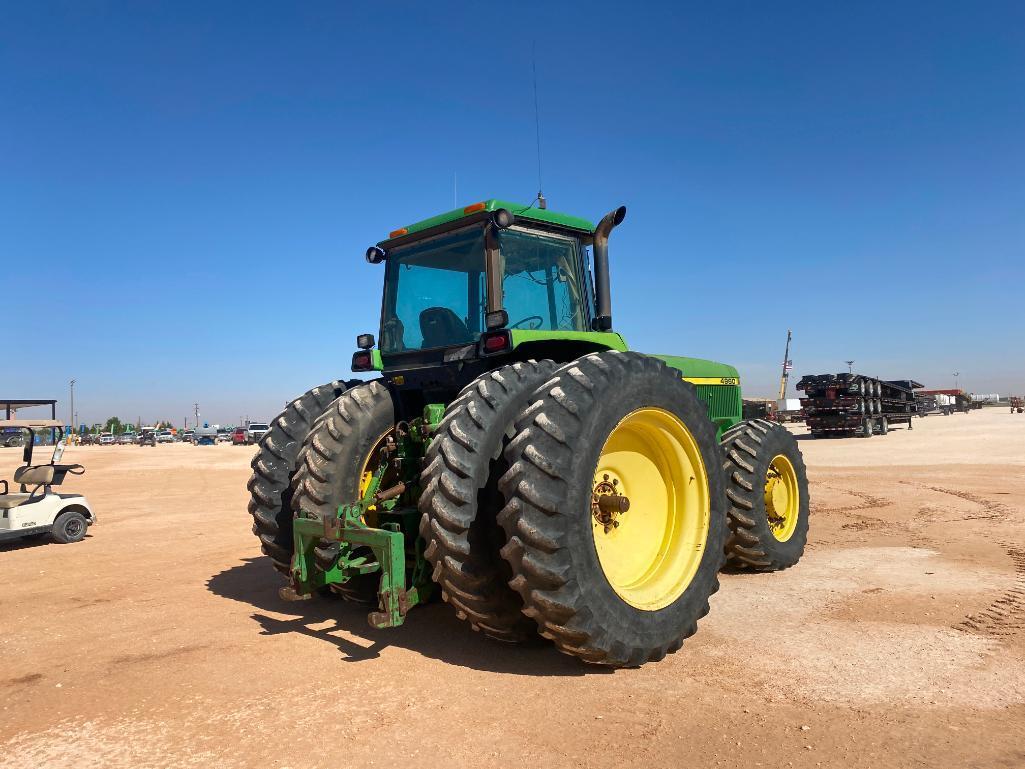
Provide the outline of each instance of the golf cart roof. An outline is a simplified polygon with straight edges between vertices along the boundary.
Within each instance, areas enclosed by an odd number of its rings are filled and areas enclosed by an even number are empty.
[[[54,428],[63,428],[64,424],[60,420],[46,419],[0,419],[0,429],[5,428],[45,429]]]

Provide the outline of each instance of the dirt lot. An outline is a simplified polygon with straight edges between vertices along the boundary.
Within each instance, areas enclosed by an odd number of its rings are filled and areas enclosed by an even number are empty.
[[[0,767],[241,767],[436,766],[1022,767],[1025,760],[1025,417],[1000,410],[915,420],[914,428],[867,440],[800,440],[811,474],[812,528],[810,547],[799,567],[774,575],[727,574],[697,635],[662,663],[611,672],[585,666],[548,648],[503,647],[475,635],[443,603],[416,610],[400,630],[371,631],[360,608],[330,600],[287,605],[277,598],[279,579],[259,552],[245,510],[250,447],[72,447],[65,459],[85,463],[89,472],[68,487],[87,493],[101,519],[83,544],[0,544]],[[10,478],[20,452],[0,449],[0,477]]]

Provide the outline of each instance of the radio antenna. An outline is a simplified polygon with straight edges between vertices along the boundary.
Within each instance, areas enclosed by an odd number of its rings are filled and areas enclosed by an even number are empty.
[[[532,59],[533,91],[535,111],[536,144],[537,152],[538,174],[538,191],[536,199],[540,209],[546,209],[547,203],[542,191],[542,163],[541,142],[540,121],[538,101],[536,66],[536,41],[532,41]]]

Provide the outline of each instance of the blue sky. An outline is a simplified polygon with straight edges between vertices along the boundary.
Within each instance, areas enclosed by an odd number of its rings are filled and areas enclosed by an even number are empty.
[[[630,213],[611,241],[615,325],[636,349],[720,359],[739,367],[748,394],[773,394],[787,328],[793,328],[795,374],[842,370],[849,357],[862,372],[952,387],[954,370],[974,392],[1025,392],[1025,6],[1017,3],[816,3],[518,4],[41,2],[4,4],[0,35],[0,250],[7,335],[2,397],[66,397],[68,379],[75,376],[79,419],[185,417],[196,400],[210,421],[271,418],[290,397],[334,377],[346,377],[356,333],[377,330],[382,271],[363,262],[364,249],[394,228],[452,207],[455,174],[460,205],[495,196],[529,202],[537,187],[530,55],[536,44],[546,193],[552,208],[593,218],[622,203]]]

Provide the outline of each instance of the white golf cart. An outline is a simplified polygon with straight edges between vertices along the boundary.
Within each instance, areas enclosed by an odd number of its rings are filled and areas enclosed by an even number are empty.
[[[50,535],[54,541],[65,544],[83,540],[89,526],[98,521],[85,497],[79,494],[57,493],[52,488],[61,485],[67,475],[82,475],[85,469],[79,464],[59,464],[63,451],[63,425],[56,420],[24,420],[0,420],[0,428],[20,428],[28,433],[23,452],[24,465],[15,471],[13,481],[20,486],[20,493],[11,492],[7,480],[0,480],[0,542],[23,538],[35,538]],[[53,455],[49,464],[32,465],[32,455],[37,431],[53,431],[54,441]]]

